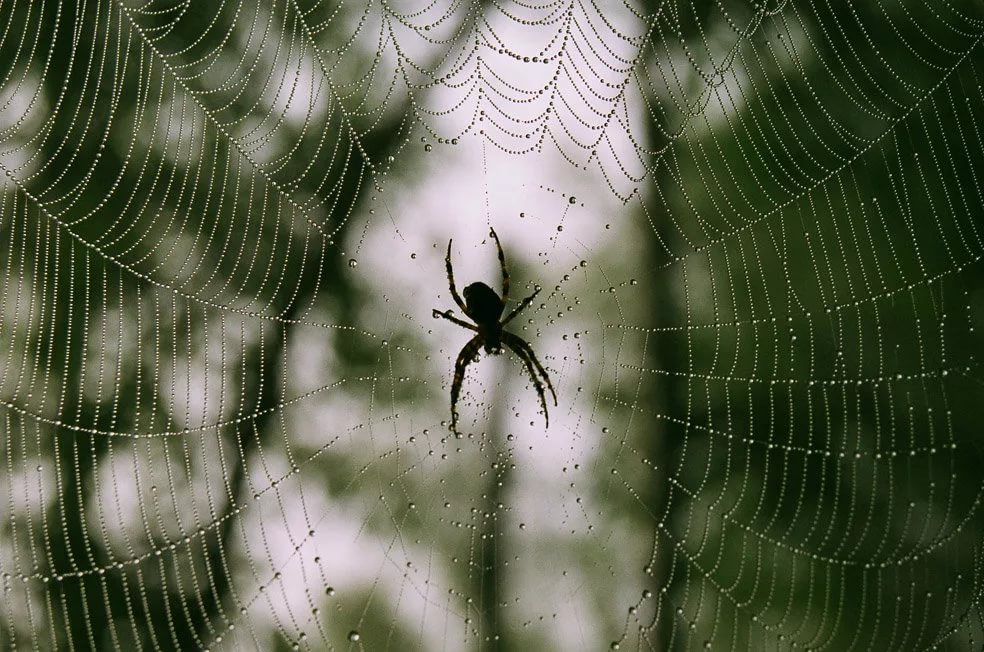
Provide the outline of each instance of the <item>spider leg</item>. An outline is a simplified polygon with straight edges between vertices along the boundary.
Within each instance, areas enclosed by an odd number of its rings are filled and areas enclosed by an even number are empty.
[[[490,234],[494,239],[496,244],[500,266],[503,278],[502,293],[502,299],[504,305],[507,302],[510,288],[510,278],[506,264],[503,250],[498,237],[494,229],[490,227]]]
[[[534,364],[526,350],[520,346],[513,340],[514,336],[504,332],[502,335],[502,340],[520,359],[524,363],[533,383],[541,404],[545,418],[545,427],[549,428],[549,415],[543,386],[534,368]]]
[[[506,318],[502,320],[500,325],[504,326],[530,304],[540,291],[538,287],[531,295],[522,300],[522,302],[511,312],[510,312]]]
[[[541,375],[549,388],[554,400],[555,406],[558,405],[557,397],[549,377],[546,371],[538,360],[530,344],[514,334],[503,331],[501,335],[502,341],[511,347],[514,351],[520,349],[524,351]]]
[[[451,392],[451,431],[457,434],[457,423],[458,415],[456,406],[467,366],[472,362],[482,343],[482,337],[480,334],[475,336],[467,342],[460,352],[456,360]]]
[[[463,313],[467,315],[468,311],[464,302],[458,292],[455,286],[452,264],[451,257],[451,252],[452,240],[449,240],[445,261],[450,291],[453,299]]]
[[[448,320],[464,328],[474,331],[478,331],[477,327],[453,316],[449,311],[441,311],[437,309],[432,309],[432,315],[436,318],[440,317]]]

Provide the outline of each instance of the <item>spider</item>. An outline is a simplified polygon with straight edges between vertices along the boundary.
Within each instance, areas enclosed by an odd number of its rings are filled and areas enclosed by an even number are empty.
[[[501,298],[486,283],[474,282],[463,289],[464,302],[456,290],[451,259],[451,240],[449,240],[445,261],[451,295],[457,305],[474,325],[453,316],[452,312],[433,309],[433,317],[444,318],[477,334],[462,347],[456,361],[451,392],[451,431],[457,432],[457,403],[466,368],[475,358],[476,354],[482,346],[488,354],[501,354],[503,344],[511,349],[525,365],[534,385],[544,412],[546,427],[550,426],[543,385],[536,372],[541,375],[552,395],[556,407],[557,403],[556,394],[546,371],[538,360],[530,344],[521,338],[504,330],[505,326],[530,304],[540,291],[539,287],[500,321],[509,295],[510,279],[500,241],[494,229],[490,229],[490,235],[495,240],[503,281]]]

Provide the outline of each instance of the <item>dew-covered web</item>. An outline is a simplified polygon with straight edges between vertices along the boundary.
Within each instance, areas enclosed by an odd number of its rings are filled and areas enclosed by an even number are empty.
[[[15,649],[812,649],[979,649],[984,641],[980,333],[984,309],[983,4],[978,0],[591,3],[191,1],[7,0],[0,9],[0,647]],[[538,286],[542,291],[509,329],[530,343],[558,391],[548,427],[523,360],[481,353],[463,379],[458,433],[449,431],[453,363],[472,334],[431,312],[453,309],[443,260],[450,239],[458,289],[476,280],[502,287],[491,227],[502,241],[512,281],[508,311]]]

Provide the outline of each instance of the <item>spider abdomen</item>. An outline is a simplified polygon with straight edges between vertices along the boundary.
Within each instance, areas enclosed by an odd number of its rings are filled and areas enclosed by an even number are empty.
[[[504,309],[504,303],[497,293],[487,285],[481,282],[475,282],[464,288],[463,293],[470,317],[481,327],[488,331],[494,330],[492,326],[497,326]]]
[[[484,351],[489,354],[501,354],[503,349],[501,337],[502,329],[497,324],[493,326],[480,328],[480,332],[483,338]]]

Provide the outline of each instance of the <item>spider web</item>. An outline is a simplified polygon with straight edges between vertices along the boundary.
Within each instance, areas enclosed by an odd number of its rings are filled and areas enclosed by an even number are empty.
[[[979,331],[984,309],[981,122],[984,9],[980,2],[779,2],[541,3],[101,2],[0,3],[0,502],[0,642],[5,648],[78,649],[978,649],[983,639]],[[490,225],[503,241],[515,299],[544,288],[514,326],[548,368],[560,400],[545,430],[537,396],[518,358],[481,356],[465,379],[458,436],[448,430],[452,364],[469,334],[430,313],[452,307],[443,267],[444,248],[453,237],[457,284],[500,281]]]

